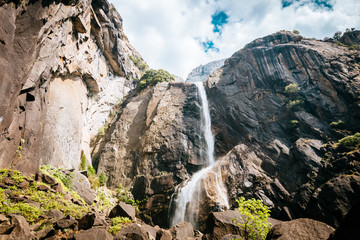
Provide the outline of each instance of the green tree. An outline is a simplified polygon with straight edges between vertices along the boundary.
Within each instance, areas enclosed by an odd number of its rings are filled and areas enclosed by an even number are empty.
[[[333,39],[337,40],[341,37],[342,33],[341,31],[337,31],[336,33],[335,31],[335,35],[334,33]]]
[[[268,217],[270,217],[270,211],[267,206],[263,204],[262,200],[257,200],[253,198],[248,200],[243,197],[241,197],[237,202],[239,206],[238,211],[242,215],[241,219],[236,220],[238,225],[240,229],[240,235],[242,240],[264,240],[267,234],[271,227],[271,223],[268,222]]]
[[[175,78],[168,72],[162,69],[157,70],[151,69],[149,70],[147,70],[141,78],[139,84],[138,83],[138,88],[141,90],[146,88],[148,85],[153,86],[160,82],[167,82],[174,81]]]
[[[294,34],[299,35],[300,35],[300,32],[298,30],[294,29],[293,32]]]
[[[291,83],[285,87],[285,91],[284,92],[288,97],[286,107],[293,110],[296,109],[304,103],[303,99],[302,98],[299,94],[300,94],[300,87],[295,83]]]
[[[104,186],[106,184],[107,178],[104,173],[105,172],[101,172],[99,176],[99,184],[100,186]]]

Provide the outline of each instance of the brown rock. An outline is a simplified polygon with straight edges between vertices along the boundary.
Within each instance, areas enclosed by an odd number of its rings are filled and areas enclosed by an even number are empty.
[[[37,186],[37,189],[41,191],[56,192],[54,190],[50,188],[45,185],[41,185]]]
[[[206,225],[205,235],[204,238],[207,239],[220,239],[224,236],[228,234],[240,234],[240,230],[239,227],[234,220],[235,219],[241,219],[241,214],[237,211],[231,210],[227,210],[229,211],[219,212],[214,212],[210,214],[207,220]]]
[[[89,180],[82,174],[78,171],[74,171],[71,173],[72,177],[72,189],[78,193],[80,197],[82,197],[87,204],[92,204],[96,197],[96,196],[94,192],[91,188]]]
[[[8,239],[15,240],[24,240],[31,239],[30,227],[28,223],[24,217],[20,215],[11,214],[11,221],[14,226],[15,226],[8,237]]]
[[[157,232],[156,236],[156,240],[172,240],[172,235],[170,231],[171,230],[159,229]]]
[[[69,228],[73,229],[77,228],[78,223],[75,218],[69,215],[65,218],[63,218],[57,221],[55,227],[57,229],[65,229]]]
[[[53,185],[52,184],[52,189],[59,193],[63,193],[63,191],[62,184],[58,183],[57,183]]]
[[[119,240],[125,239],[144,240],[150,240],[150,236],[148,232],[139,225],[134,223],[121,229],[118,234],[114,237],[114,239]]]
[[[119,216],[123,217],[127,217],[133,220],[135,220],[135,209],[132,205],[124,203],[125,202],[121,202],[118,204],[110,211],[109,216],[111,218],[117,217]]]
[[[61,211],[54,209],[50,210],[45,213],[45,216],[56,221],[60,220],[61,219],[65,218],[65,216]]]
[[[293,220],[292,221],[284,222],[273,227],[269,232],[265,240],[296,240],[311,239],[324,240],[328,239],[330,235],[335,229],[324,223],[315,220],[304,218]]]
[[[192,225],[188,222],[181,222],[173,226],[169,229],[171,233],[173,238],[178,239],[194,238],[194,230]]]
[[[25,180],[26,181],[21,182],[18,186],[22,189],[28,189],[29,187],[29,182]]]
[[[88,230],[82,230],[74,235],[75,239],[76,240],[87,240],[91,239],[96,240],[94,239],[107,240],[112,240],[113,238],[113,237],[109,232],[104,229],[90,229]]]
[[[42,179],[43,173],[39,170],[37,170],[35,174],[35,180],[38,181],[42,181]]]
[[[78,225],[79,230],[85,230],[89,229],[93,227],[95,221],[96,215],[95,213],[88,213],[85,215],[79,220]]]
[[[0,224],[3,225],[9,225],[10,224],[9,221],[9,219],[5,216],[6,215],[0,214]]]
[[[237,239],[241,239],[241,236],[239,235],[228,234],[224,236],[220,239],[223,240],[230,240]]]
[[[15,225],[0,225],[0,234],[10,234],[15,227]]]
[[[9,185],[7,186],[12,186],[16,185],[16,182],[9,177],[4,177],[2,180],[4,184]]]
[[[332,233],[329,239],[330,240],[347,240],[360,239],[359,223],[360,209],[360,198],[351,208],[349,212],[348,212],[338,228],[337,228],[335,232]]]
[[[45,174],[43,174],[42,176],[42,180],[45,184],[46,183],[50,185],[53,185],[57,183],[56,179],[53,177],[49,175]]]

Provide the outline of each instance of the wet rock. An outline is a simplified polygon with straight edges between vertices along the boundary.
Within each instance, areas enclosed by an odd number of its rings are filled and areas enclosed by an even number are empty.
[[[280,239],[285,240],[310,239],[314,239],[325,240],[329,238],[329,236],[334,230],[332,227],[324,223],[310,219],[302,218],[303,219],[298,219],[287,222],[284,222],[273,227],[269,232],[265,240],[271,240]]]
[[[124,203],[125,202],[119,202],[119,204],[118,204],[110,211],[109,216],[110,218],[119,217],[127,217],[131,219],[131,220],[135,220],[135,209],[132,205]]]
[[[112,240],[113,238],[113,237],[107,230],[103,229],[89,229],[87,230],[82,230],[75,234],[74,239],[77,240],[82,240],[95,239],[108,240]]]
[[[194,238],[194,230],[192,224],[188,222],[180,222],[180,223],[170,227],[170,229],[169,229],[171,233],[173,238],[178,239]]]

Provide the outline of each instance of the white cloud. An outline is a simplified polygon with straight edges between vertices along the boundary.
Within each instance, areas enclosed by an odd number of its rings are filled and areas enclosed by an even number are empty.
[[[228,57],[241,48],[247,43],[255,39],[283,29],[289,30],[298,29],[303,36],[321,38],[333,36],[335,31],[353,27],[360,29],[360,2],[356,0],[332,0],[328,2],[334,7],[331,11],[319,7],[314,4],[300,4],[304,1],[294,3],[290,7],[282,8],[281,0],[269,0],[265,1],[257,0],[249,1],[243,0],[119,0],[110,0],[123,18],[124,30],[131,43],[140,53],[152,68],[162,68],[184,78],[191,70],[199,65],[218,59]],[[211,16],[218,10],[225,11],[229,16],[229,23],[224,26],[221,35],[212,31]],[[202,48],[200,41],[206,41],[213,40],[215,47],[219,48],[219,52],[209,51],[205,53]]]

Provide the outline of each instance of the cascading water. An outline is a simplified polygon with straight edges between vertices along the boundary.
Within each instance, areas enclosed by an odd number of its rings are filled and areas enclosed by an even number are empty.
[[[182,221],[189,221],[197,229],[199,225],[198,223],[199,219],[200,207],[201,201],[204,201],[205,198],[210,199],[219,206],[229,208],[226,189],[223,184],[220,167],[216,165],[214,158],[214,137],[211,131],[211,121],[206,92],[202,82],[196,82],[195,85],[197,86],[201,104],[201,130],[205,138],[206,146],[204,146],[206,154],[207,166],[194,174],[190,179],[186,180],[182,186],[177,188],[170,204],[170,208],[174,207],[175,209],[170,224],[174,225]],[[210,187],[205,187],[210,184]]]

